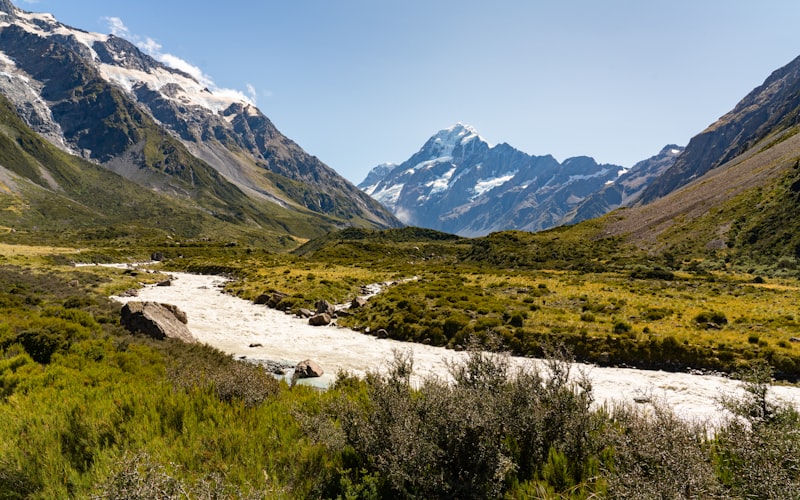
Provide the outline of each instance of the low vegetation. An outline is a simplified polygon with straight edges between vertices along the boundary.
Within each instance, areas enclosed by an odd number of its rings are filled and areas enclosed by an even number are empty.
[[[99,292],[131,279],[130,270],[40,265],[35,273],[11,263],[0,266],[0,390],[0,498],[486,498],[616,498],[629,496],[727,498],[791,498],[800,494],[798,416],[794,409],[772,403],[768,395],[769,366],[757,363],[745,376],[747,397],[719,402],[733,412],[716,430],[681,420],[666,407],[594,407],[591,381],[571,372],[564,349],[547,349],[548,363],[543,371],[512,371],[505,355],[486,353],[470,343],[467,361],[450,366],[453,384],[429,378],[412,388],[413,358],[400,350],[384,376],[373,372],[361,380],[343,372],[327,392],[276,381],[259,367],[238,361],[208,347],[150,340],[125,333],[115,319],[120,308]],[[41,259],[31,248],[24,258]]]
[[[251,241],[153,236],[142,240],[102,239],[79,248],[42,245],[20,233],[5,233],[0,260],[0,453],[0,498],[126,497],[133,498],[614,498],[626,497],[789,498],[800,495],[798,417],[794,409],[770,404],[765,387],[771,376],[794,381],[800,372],[797,276],[786,265],[780,269],[704,256],[643,255],[617,238],[596,240],[595,226],[536,234],[513,232],[472,240],[411,228],[383,232],[349,229],[305,244],[292,253],[276,253]],[[227,292],[251,300],[280,291],[288,309],[312,306],[318,298],[341,303],[356,297],[365,283],[392,282],[381,294],[337,322],[374,333],[381,329],[393,338],[471,351],[465,364],[451,366],[452,385],[432,378],[410,386],[413,360],[401,351],[386,375],[375,373],[361,379],[341,373],[333,387],[323,392],[277,381],[257,366],[246,364],[207,347],[154,341],[129,334],[119,326],[119,306],[106,297],[162,279],[164,275],[95,266],[75,267],[71,264],[149,259],[157,256],[160,268],[230,276]],[[568,358],[604,364],[680,370],[698,368],[745,375],[748,397],[719,403],[732,411],[730,419],[712,430],[700,422],[687,422],[660,405],[597,407],[589,380],[569,376]],[[513,372],[503,356],[485,350],[548,357],[548,368],[541,372]]]

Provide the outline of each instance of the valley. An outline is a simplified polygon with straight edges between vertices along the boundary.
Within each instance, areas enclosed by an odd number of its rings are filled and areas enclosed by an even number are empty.
[[[672,144],[632,166],[601,164],[586,155],[566,159],[529,155],[503,143],[492,146],[462,122],[435,134],[408,161],[376,167],[358,188],[283,134],[245,94],[224,92],[192,66],[187,72],[117,34],[91,33],[0,1],[0,498],[364,498],[800,498],[800,142],[800,57],[774,72],[728,113],[692,138],[685,147]],[[136,326],[120,302],[151,301],[185,334],[182,341]],[[374,283],[388,283],[381,292],[333,317],[334,325],[311,327],[307,318],[318,305],[351,303]],[[317,359],[326,373],[310,383],[271,373],[275,362],[289,369],[305,358]]]

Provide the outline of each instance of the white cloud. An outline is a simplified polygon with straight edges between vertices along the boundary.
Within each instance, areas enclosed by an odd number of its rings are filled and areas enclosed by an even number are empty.
[[[110,33],[116,36],[125,38],[130,36],[130,32],[123,22],[120,17],[107,17],[103,19],[107,22],[109,29]]]
[[[120,17],[105,17],[111,34],[124,38],[132,42],[144,52],[165,65],[188,74],[216,95],[244,101],[256,105],[257,92],[251,84],[246,84],[247,93],[237,90],[217,87],[210,76],[204,73],[201,68],[173,54],[163,52],[163,46],[155,40],[149,37],[144,37],[131,33]]]
[[[247,93],[250,98],[252,102],[256,102],[258,94],[255,88],[252,84],[248,83],[246,85]]]

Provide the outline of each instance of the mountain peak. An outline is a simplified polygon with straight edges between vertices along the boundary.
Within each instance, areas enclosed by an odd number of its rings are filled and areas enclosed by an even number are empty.
[[[481,139],[476,129],[469,125],[459,122],[449,128],[441,130],[431,138],[434,141],[449,144],[463,144],[475,138]]]
[[[460,122],[449,128],[441,130],[434,135],[426,142],[421,151],[431,157],[443,158],[452,156],[454,152],[457,148],[462,147],[476,139],[481,142],[486,143],[486,141],[481,138],[473,127]]]

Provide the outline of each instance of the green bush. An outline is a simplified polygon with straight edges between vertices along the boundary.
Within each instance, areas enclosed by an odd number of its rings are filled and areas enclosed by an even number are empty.
[[[724,313],[716,311],[705,311],[700,313],[693,318],[694,322],[700,325],[706,325],[710,324],[717,325],[726,325],[728,322],[727,318]]]

